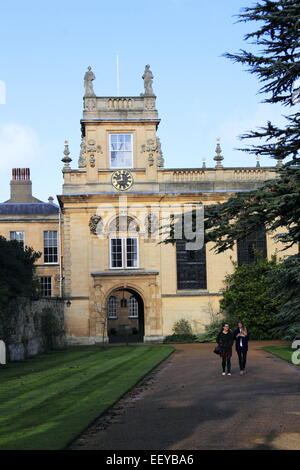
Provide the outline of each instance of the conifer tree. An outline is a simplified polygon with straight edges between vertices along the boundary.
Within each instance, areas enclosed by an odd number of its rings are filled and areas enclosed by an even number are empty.
[[[41,252],[35,252],[32,248],[26,246],[24,250],[23,248],[17,240],[9,241],[4,238],[5,237],[0,236],[0,310],[5,307],[10,299],[19,296],[29,297],[36,295],[37,287],[37,282],[35,274],[35,261],[41,256]]]
[[[250,51],[241,50],[237,53],[226,53],[224,57],[248,67],[247,71],[257,76],[262,86],[259,92],[265,96],[264,102],[283,105],[285,124],[280,127],[270,120],[263,127],[246,132],[240,138],[249,142],[248,147],[239,149],[259,157],[267,156],[277,161],[276,171],[272,180],[267,181],[255,190],[239,193],[222,204],[205,207],[205,240],[214,242],[215,252],[221,252],[233,247],[236,242],[264,226],[267,232],[275,232],[274,238],[281,241],[285,249],[298,245],[298,255],[284,261],[281,271],[281,277],[277,274],[274,279],[274,286],[283,305],[279,315],[280,326],[277,332],[288,338],[300,333],[300,288],[290,289],[290,281],[297,279],[299,288],[300,255],[300,82],[300,0],[261,0],[250,7],[246,7],[238,16],[238,21],[257,25],[257,29],[245,35],[245,40],[250,43]],[[173,242],[174,225],[166,242]],[[174,224],[182,222],[177,219]]]
[[[225,56],[234,61],[248,66],[248,71],[257,76],[262,85],[259,92],[267,95],[263,102],[272,103],[280,103],[291,111],[285,117],[286,125],[282,127],[277,126],[270,121],[262,128],[245,133],[240,139],[254,139],[260,142],[239,150],[260,156],[268,156],[276,160],[280,166],[283,161],[283,167],[279,168],[277,178],[267,182],[257,190],[241,193],[222,204],[210,207],[206,211],[207,239],[215,241],[218,253],[233,246],[234,242],[242,238],[263,225],[271,232],[284,227],[284,233],[275,236],[287,247],[300,243],[300,114],[300,85],[296,83],[300,80],[300,0],[262,0],[253,6],[245,8],[239,16],[239,22],[259,22],[259,28],[245,36],[245,40],[261,48],[256,53],[242,50],[235,54],[226,53]]]
[[[260,92],[267,95],[264,101],[268,103],[279,103],[290,111],[285,116],[285,126],[280,127],[269,121],[264,127],[244,134],[240,139],[254,139],[259,141],[242,150],[257,156],[268,156],[278,161],[278,177],[265,183],[257,190],[241,193],[222,204],[210,207],[205,211],[206,239],[215,242],[217,253],[233,246],[235,242],[264,225],[268,232],[278,231],[274,237],[284,243],[284,249],[298,244],[298,254],[288,258],[282,263],[281,268],[270,273],[273,283],[274,295],[282,306],[276,316],[278,325],[274,331],[286,339],[291,339],[300,334],[300,153],[300,85],[300,0],[262,0],[253,6],[247,8],[238,16],[241,22],[258,22],[259,28],[255,31],[246,35],[245,39],[255,45],[260,47],[259,52],[250,52],[243,50],[235,54],[225,54],[229,59],[248,66],[248,71],[257,76],[262,85]]]

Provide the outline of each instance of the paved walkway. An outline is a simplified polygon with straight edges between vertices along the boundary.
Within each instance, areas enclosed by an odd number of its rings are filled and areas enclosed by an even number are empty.
[[[244,377],[239,375],[237,356],[234,350],[232,376],[222,376],[220,358],[212,353],[213,344],[201,344],[176,345],[176,351],[150,375],[123,398],[71,445],[70,449],[131,450],[186,450],[209,449],[300,449],[300,367],[292,365],[259,349],[264,345],[277,343],[271,342],[251,342],[248,361],[247,373]]]

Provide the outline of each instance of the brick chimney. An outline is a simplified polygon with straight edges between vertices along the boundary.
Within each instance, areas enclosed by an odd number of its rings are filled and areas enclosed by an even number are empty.
[[[42,202],[32,196],[32,183],[30,179],[30,168],[12,168],[12,179],[10,183],[11,191],[11,196],[9,200],[5,201],[7,203],[27,203]]]

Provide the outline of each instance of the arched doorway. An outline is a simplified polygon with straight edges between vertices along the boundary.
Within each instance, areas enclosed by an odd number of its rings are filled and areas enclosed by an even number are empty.
[[[111,343],[126,342],[143,342],[144,334],[144,303],[140,294],[133,289],[127,287],[125,288],[120,287],[111,292],[107,300],[107,329],[109,341]]]

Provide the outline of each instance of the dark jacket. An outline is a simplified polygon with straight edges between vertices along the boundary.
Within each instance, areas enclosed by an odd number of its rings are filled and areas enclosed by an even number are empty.
[[[236,336],[240,333],[240,329],[236,329],[233,334],[237,351],[242,350],[240,349],[247,351],[248,349],[248,342],[250,335],[250,333],[248,329],[247,330],[247,335],[243,337],[238,337]],[[242,348],[240,345],[240,339],[242,339]]]
[[[216,341],[222,350],[231,350],[232,346],[234,342],[234,338],[233,334],[231,330],[229,330],[227,334],[224,334],[223,331],[220,332],[217,337]]]

